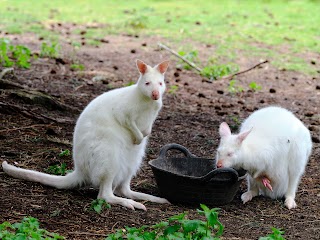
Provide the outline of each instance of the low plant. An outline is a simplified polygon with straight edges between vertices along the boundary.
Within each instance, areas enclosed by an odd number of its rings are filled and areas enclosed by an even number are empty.
[[[238,130],[241,124],[241,122],[237,116],[230,116],[231,123],[230,126],[231,130],[235,132],[236,131]]]
[[[196,50],[192,50],[194,51],[187,52],[183,51],[179,51],[178,54],[191,62],[194,62],[192,63],[198,62],[198,51]],[[179,60],[178,65],[183,68],[187,70],[191,70],[192,69],[190,65],[181,60]]]
[[[169,93],[173,95],[175,95],[179,87],[176,85],[171,85],[168,90],[168,94]]]
[[[49,166],[45,171],[48,173],[56,175],[62,175],[62,176],[69,172],[73,171],[72,170],[68,170],[67,167],[66,163],[62,163],[61,165],[56,164],[56,165]]]
[[[249,87],[250,89],[254,91],[258,91],[262,89],[262,87],[255,82],[253,81],[254,82],[250,82]]]
[[[31,57],[31,53],[30,49],[22,45],[19,45],[15,46],[10,46],[10,47],[12,54],[13,58],[16,60],[16,65],[23,68],[28,68],[30,67],[30,63],[29,61]]]
[[[93,210],[99,214],[104,210],[112,207],[111,206],[109,203],[108,203],[103,199],[96,199],[91,202],[91,204],[90,209]]]
[[[221,223],[218,218],[218,208],[209,209],[206,205],[201,204],[201,210],[198,209],[198,213],[205,216],[206,220],[204,221],[196,219],[194,220],[187,219],[187,213],[183,213],[172,217],[167,221],[163,221],[157,224],[150,226],[143,226],[139,228],[134,228],[126,227],[125,232],[123,229],[117,230],[117,232],[108,236],[105,240],[132,239],[151,240],[158,239],[156,240],[179,239],[186,239],[190,240],[194,239],[203,240],[213,240],[218,239],[223,233],[224,227]]]
[[[124,85],[126,86],[130,86],[135,84],[135,82],[134,81],[130,81],[126,84]]]
[[[85,68],[83,64],[73,64],[69,67],[73,70],[78,70],[83,71]]]
[[[54,42],[51,43],[51,44],[44,42],[42,42],[41,47],[40,57],[46,57],[53,58],[57,58],[59,54],[59,51],[60,47],[58,43]]]
[[[16,64],[16,66],[24,68],[28,68],[30,67],[30,63],[31,53],[30,49],[25,46],[21,45],[17,45],[15,46],[10,44],[10,41],[7,39],[0,39],[0,64],[4,67],[10,67]]]
[[[44,229],[39,228],[39,223],[37,219],[32,217],[25,217],[22,221],[17,223],[11,224],[8,222],[3,222],[0,226],[0,239],[5,240],[14,240],[35,239],[41,240],[44,239],[48,240],[55,239],[65,239],[65,238],[55,233],[50,232]]]
[[[59,152],[59,157],[61,157],[70,156],[71,154],[70,150],[68,149],[64,150],[61,150],[60,154]]]
[[[272,228],[272,233],[264,237],[260,237],[259,240],[285,240],[285,238],[281,235],[285,232],[283,231],[280,229],[279,229],[272,227],[271,230]]]
[[[146,16],[137,16],[139,17],[134,17],[128,20],[125,25],[128,27],[130,27],[134,29],[143,29],[147,28],[148,21],[148,17]]]
[[[209,65],[203,68],[200,74],[205,77],[211,80],[212,81],[218,79],[222,77],[236,72],[239,71],[239,66],[235,64],[222,64],[218,65],[216,64],[214,65]]]
[[[238,85],[236,80],[230,80],[228,88],[228,91],[233,94],[236,93],[243,92],[244,90],[242,86]]]

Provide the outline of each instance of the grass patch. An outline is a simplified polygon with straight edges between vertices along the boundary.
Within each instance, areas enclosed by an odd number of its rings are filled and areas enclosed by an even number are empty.
[[[290,70],[296,70],[311,74],[316,72],[314,67],[304,63],[295,64],[295,54],[299,52],[320,52],[320,35],[319,31],[320,13],[320,6],[319,1],[312,0],[298,1],[275,0],[245,1],[230,0],[222,1],[192,0],[184,1],[180,0],[176,1],[145,0],[129,1],[105,1],[101,0],[83,1],[71,0],[67,2],[61,0],[45,2],[36,0],[22,1],[3,1],[0,6],[1,24],[5,30],[12,33],[29,32],[34,32],[42,35],[49,34],[45,26],[50,22],[86,24],[98,22],[105,26],[97,29],[90,29],[90,38],[94,39],[102,35],[123,33],[157,35],[169,38],[173,41],[179,41],[189,39],[211,44],[217,47],[215,52],[219,55],[235,59],[239,51],[249,54],[266,55],[275,60],[279,57],[278,50],[285,46],[287,57],[286,61],[287,65],[281,60],[275,63],[275,66],[286,67]],[[267,47],[267,52],[255,51],[261,47],[255,47],[257,43]]]

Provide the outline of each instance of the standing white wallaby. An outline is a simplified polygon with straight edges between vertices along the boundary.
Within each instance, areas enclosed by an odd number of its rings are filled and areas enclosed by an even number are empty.
[[[220,125],[219,133],[221,138],[216,157],[217,161],[217,167],[227,167],[242,168],[248,171],[249,174],[247,178],[248,184],[248,191],[242,194],[241,198],[244,204],[260,193],[273,199],[285,197],[285,204],[288,209],[296,207],[295,197],[300,179],[303,174],[312,149],[312,143],[309,131],[300,120],[287,110],[279,107],[267,107],[256,111],[245,120],[241,126],[240,133],[236,135],[232,135],[229,127],[226,122]]]
[[[136,174],[140,166],[144,155],[147,142],[147,137],[151,132],[153,124],[162,106],[162,96],[165,91],[164,75],[168,67],[169,62],[165,61],[152,68],[138,59],[136,62],[140,75],[138,82],[134,85],[113,90],[103,94],[91,101],[81,114],[76,124],[73,139],[73,149],[74,171],[64,176],[56,176],[42,173],[35,171],[18,168],[9,164],[5,160],[2,164],[3,170],[8,174],[14,177],[40,183],[61,189],[73,188],[77,186],[86,185],[91,185],[99,188],[99,192],[98,197],[112,204],[118,204],[133,209],[141,209],[146,210],[144,205],[131,199],[137,199],[161,203],[169,203],[166,199],[161,198],[146,194],[133,191],[129,188],[132,177]],[[127,198],[115,196],[113,193],[122,195]]]

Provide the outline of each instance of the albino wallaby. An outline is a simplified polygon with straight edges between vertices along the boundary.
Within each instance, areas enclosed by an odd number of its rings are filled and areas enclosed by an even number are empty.
[[[249,174],[247,178],[248,184],[248,191],[242,194],[241,198],[244,204],[260,193],[273,199],[285,197],[285,204],[288,209],[296,208],[295,196],[300,179],[303,174],[312,149],[312,143],[309,131],[300,120],[287,110],[279,107],[267,107],[256,111],[245,120],[241,126],[240,133],[233,136],[227,123],[221,123],[219,131],[221,138],[216,157],[217,161],[217,167],[227,167],[242,168],[248,171]]]
[[[141,209],[146,210],[146,206],[131,199],[137,199],[150,201],[160,203],[169,203],[166,199],[146,194],[133,191],[130,188],[130,183],[132,178],[138,170],[142,161],[144,155],[147,142],[147,137],[151,132],[152,126],[162,106],[162,96],[165,91],[164,75],[168,67],[169,62],[165,61],[152,68],[140,60],[135,61],[140,74],[138,82],[134,85],[113,90],[103,94],[91,101],[81,114],[75,126],[73,141],[73,149],[74,171],[64,176],[55,176],[35,171],[18,168],[9,164],[5,160],[2,164],[3,170],[8,174],[14,177],[40,183],[61,189],[73,188],[77,186],[86,185],[91,185],[95,187],[99,187],[99,192],[98,197],[112,204],[119,204],[131,209]],[[115,196],[114,193],[122,195],[127,198]]]

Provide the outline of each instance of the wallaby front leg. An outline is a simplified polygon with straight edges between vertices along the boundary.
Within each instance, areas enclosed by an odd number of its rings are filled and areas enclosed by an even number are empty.
[[[151,125],[143,131],[142,132],[143,136],[145,137],[151,134],[152,129],[152,125]]]
[[[131,120],[128,119],[126,122],[127,127],[131,133],[133,138],[133,143],[138,145],[142,142],[143,138],[144,137],[142,133],[138,128],[135,122]]]

